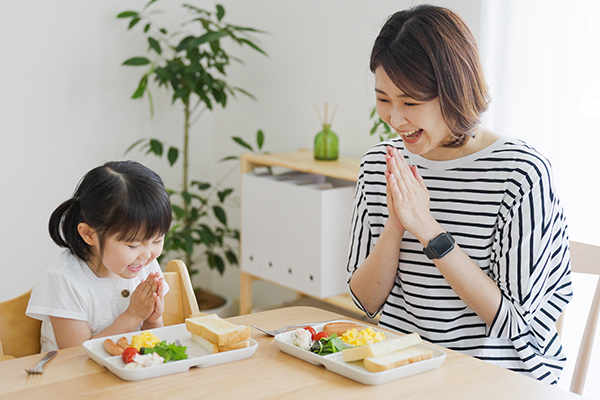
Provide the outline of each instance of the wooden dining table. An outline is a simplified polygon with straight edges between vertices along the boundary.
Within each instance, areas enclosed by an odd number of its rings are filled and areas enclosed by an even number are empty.
[[[389,398],[408,399],[540,399],[547,400],[580,398],[578,395],[460,353],[445,349],[447,356],[441,366],[426,372],[379,385],[365,385],[329,371],[322,366],[314,365],[280,351],[273,337],[252,328],[252,338],[259,343],[256,352],[249,358],[229,363],[203,368],[194,367],[184,372],[138,381],[124,381],[90,359],[81,346],[60,350],[57,356],[46,365],[44,374],[28,375],[24,370],[35,365],[42,355],[36,355],[0,362],[0,399],[181,399],[280,399],[284,398],[319,399],[385,399]],[[228,320],[237,324],[254,325],[270,330],[293,324],[313,323],[350,318],[314,307],[288,307],[228,318]]]

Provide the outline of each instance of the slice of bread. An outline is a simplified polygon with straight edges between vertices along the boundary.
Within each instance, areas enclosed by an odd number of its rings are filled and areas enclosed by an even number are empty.
[[[366,345],[345,349],[342,352],[343,358],[345,362],[349,362],[361,360],[367,357],[378,356],[384,355],[390,353],[421,343],[421,338],[416,332],[408,335],[384,340],[380,342],[372,344],[364,344]]]
[[[222,319],[216,314],[189,318],[185,320],[187,330],[193,334],[199,336],[220,347],[228,345],[232,343],[242,342],[249,339],[251,332],[250,327],[241,325],[237,325]]]
[[[410,347],[384,355],[365,358],[363,362],[365,369],[371,372],[380,372],[419,361],[433,358],[433,351],[424,349],[417,347]]]
[[[249,347],[250,343],[249,340],[238,342],[228,344],[223,346],[219,346],[213,343],[198,335],[192,334],[192,340],[197,343],[204,348],[207,352],[211,354],[232,350]]]

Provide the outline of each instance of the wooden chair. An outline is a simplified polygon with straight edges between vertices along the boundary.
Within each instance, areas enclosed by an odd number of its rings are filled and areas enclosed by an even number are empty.
[[[24,314],[27,307],[31,292],[31,289],[29,291],[15,298],[0,303],[0,361],[17,357],[21,357],[39,353],[41,349],[40,338],[41,321],[29,317]]]
[[[163,321],[165,326],[184,323],[185,319],[194,315],[199,315],[200,312],[197,301],[187,268],[184,262],[180,260],[172,260],[166,266],[164,274],[164,278],[170,288],[169,292],[165,296],[165,310],[163,314]]]
[[[591,357],[600,311],[600,246],[596,246],[572,241],[570,243],[571,265],[571,272],[589,274],[598,276],[598,280],[594,295],[583,334],[577,357],[575,362],[573,374],[570,387],[570,391],[581,395],[583,391],[589,364]],[[557,327],[560,335],[562,328],[563,318],[565,313],[564,311],[557,322]]]
[[[26,316],[25,311],[32,291],[31,290],[15,298],[0,303],[0,361],[40,353],[40,337],[41,321]],[[187,268],[181,260],[173,260],[168,263],[164,275],[165,280],[171,289],[165,296],[165,310],[163,314],[163,319],[165,326],[183,323],[187,317],[201,314],[196,299]]]

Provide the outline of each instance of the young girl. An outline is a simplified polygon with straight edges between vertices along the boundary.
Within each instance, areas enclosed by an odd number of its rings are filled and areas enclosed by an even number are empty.
[[[375,76],[375,95],[379,116],[399,133],[399,138],[384,142],[369,150],[363,158],[356,192],[348,268],[350,291],[357,305],[371,317],[381,312],[380,325],[406,333],[418,332],[424,339],[549,383],[556,383],[565,362],[565,355],[555,325],[556,320],[572,296],[567,222],[554,186],[550,162],[533,148],[515,137],[499,135],[480,125],[479,117],[486,110],[489,99],[474,38],[465,23],[453,11],[430,5],[421,5],[390,16],[376,40],[371,55],[370,67]]]
[[[163,326],[164,295],[168,290],[156,258],[162,253],[164,235],[170,227],[172,215],[169,197],[159,176],[145,166],[133,161],[107,163],[88,172],[79,184],[72,198],[61,204],[52,214],[49,223],[50,236],[59,246],[66,248],[56,264],[43,275],[40,282],[33,289],[26,313],[30,317],[42,320],[41,341],[43,351],[80,345],[85,341],[94,338]]]

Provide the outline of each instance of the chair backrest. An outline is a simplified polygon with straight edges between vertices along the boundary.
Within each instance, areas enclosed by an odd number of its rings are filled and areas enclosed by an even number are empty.
[[[165,309],[163,315],[163,321],[165,326],[184,323],[185,319],[194,315],[200,314],[200,312],[194,291],[187,268],[184,262],[180,260],[172,260],[167,265],[163,274],[165,280],[170,287],[169,291],[165,296]]]
[[[570,387],[570,391],[575,393],[582,394],[584,387],[589,364],[592,352],[596,329],[600,312],[600,246],[596,246],[572,241],[570,243],[571,265],[571,271],[575,273],[584,273],[598,276],[598,280],[594,295],[581,341],[575,365]],[[563,313],[557,322],[557,329],[561,332],[563,317],[565,313]]]
[[[25,313],[31,293],[31,289],[29,291],[15,298],[0,303],[0,339],[1,345],[0,349],[7,355],[15,357],[21,357],[39,353],[41,349],[40,340],[41,321],[26,316]]]

